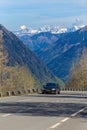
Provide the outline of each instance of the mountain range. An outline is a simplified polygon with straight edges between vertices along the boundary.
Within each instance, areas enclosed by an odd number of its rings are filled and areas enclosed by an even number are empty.
[[[21,66],[27,66],[27,67],[32,74],[35,78],[36,80],[37,78],[39,82],[42,83],[49,81],[54,81],[56,80],[54,75],[51,72],[38,57],[26,46],[24,45],[22,41],[21,42],[17,36],[16,36],[11,32],[7,30],[4,26],[0,25],[0,32],[2,32],[3,36],[3,41],[4,49],[5,47],[7,54],[8,52],[8,65],[10,66],[14,66],[15,64],[19,64]]]
[[[75,62],[77,62],[80,57],[82,53],[83,48],[86,47],[87,47],[87,26],[85,26],[85,27],[77,31],[69,33],[67,33],[61,36],[54,44],[54,46],[50,46],[50,47],[44,50],[42,50],[36,51],[37,55],[40,57],[54,74],[59,77],[65,81],[66,81],[69,75],[70,70],[73,64],[75,64]]]
[[[71,31],[63,33],[55,34],[50,33],[52,32],[42,32],[38,34],[35,34],[31,36],[27,35],[19,36],[19,37],[24,43],[25,44],[33,50],[42,61],[43,59],[43,61],[54,74],[60,78],[65,81],[67,81],[72,64],[73,64],[80,58],[82,51],[85,45],[86,48],[87,46],[87,26],[82,27],[78,29],[75,31]],[[33,47],[31,46],[32,44],[33,46]]]
[[[80,20],[75,20],[77,21],[70,26],[71,27],[66,27],[58,25],[45,25],[41,27],[40,27],[37,29],[29,28],[24,25],[20,26],[20,29],[16,31],[13,31],[14,34],[18,37],[19,37],[19,39],[23,41],[23,43],[27,46],[33,51],[42,50],[47,48],[45,47],[50,47],[54,43],[63,35],[70,32],[74,32],[80,29],[81,28],[85,27],[85,25],[80,23]]]
[[[86,25],[76,22],[74,23],[69,27],[67,27],[59,25],[45,25],[36,29],[29,27],[29,28],[25,25],[20,26],[20,29],[16,31],[14,31],[15,35],[19,36],[28,35],[30,36],[44,32],[50,32],[52,34],[59,34],[63,33],[72,32],[84,27]]]

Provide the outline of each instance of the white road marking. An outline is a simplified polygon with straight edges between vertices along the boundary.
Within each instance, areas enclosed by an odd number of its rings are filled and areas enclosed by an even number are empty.
[[[67,117],[61,120],[61,121],[50,127],[50,129],[53,129],[65,122],[71,118]],[[81,112],[83,112],[86,108],[87,110],[87,107],[84,108],[75,113],[70,116],[70,117],[74,117],[75,116]]]
[[[65,122],[70,119],[68,118],[68,116],[66,119],[65,117],[62,121],[61,119],[61,123]]]
[[[60,125],[62,123],[57,123],[49,128],[53,129]]]
[[[86,108],[87,110],[87,107],[84,108],[75,113],[70,116],[73,117],[80,113],[81,112],[83,112]]]
[[[57,123],[49,128],[53,129],[56,128],[58,126],[62,124],[60,123],[63,123],[67,121],[68,120],[69,120],[68,116],[67,118],[65,118],[58,123]]]
[[[2,115],[2,117],[7,117],[12,115],[13,114],[8,114],[10,113]]]

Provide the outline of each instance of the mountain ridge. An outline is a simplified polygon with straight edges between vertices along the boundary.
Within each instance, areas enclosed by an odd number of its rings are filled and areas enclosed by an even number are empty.
[[[83,48],[86,47],[87,49],[87,26],[83,27],[85,28],[79,29],[79,30],[75,32],[69,33],[65,35],[56,41],[56,46],[55,46],[52,48],[51,48],[50,52],[50,57],[49,57],[49,52],[48,54],[48,55],[46,54],[48,56],[47,60],[47,62],[45,61],[46,64],[49,68],[55,75],[60,77],[61,78],[66,81],[68,78],[70,70],[73,64],[74,64],[78,61],[81,56]],[[51,53],[51,51],[54,55],[55,56],[57,52],[57,56],[52,59],[50,60],[52,61],[48,61],[48,59],[50,59],[51,56],[52,58]],[[40,53],[42,57],[44,55]],[[40,56],[39,57],[42,59]],[[47,50],[49,51],[49,49]]]
[[[17,36],[16,36],[11,32],[7,30],[4,26],[0,25],[0,30],[3,34],[3,44],[5,48],[7,53],[8,53],[8,65],[13,66],[17,64],[22,65],[23,65],[27,66],[29,70],[41,83],[53,80],[55,80],[55,77],[51,72],[38,57],[26,46],[24,45],[22,41],[21,42]]]
[[[60,35],[55,35],[57,39],[54,41],[51,40],[51,44],[50,44],[47,46],[42,48],[42,47],[36,50],[33,50],[39,57],[48,67],[54,74],[65,81],[68,79],[69,72],[71,67],[72,67],[72,63],[73,64],[80,58],[82,51],[85,45],[87,48],[87,26],[84,27],[79,29],[79,30],[72,32],[64,33]],[[39,37],[39,35],[36,36]],[[38,46],[38,41],[37,44]],[[40,44],[42,44],[41,42]]]
[[[68,27],[63,26],[59,25],[43,25],[43,26],[36,29],[29,27],[29,28],[25,25],[20,26],[20,29],[16,31],[14,31],[15,35],[17,35],[19,37],[20,36],[29,35],[30,36],[44,32],[49,32],[53,34],[58,34],[72,32],[79,30],[81,28],[85,27],[85,25],[84,24],[74,23],[72,26]]]

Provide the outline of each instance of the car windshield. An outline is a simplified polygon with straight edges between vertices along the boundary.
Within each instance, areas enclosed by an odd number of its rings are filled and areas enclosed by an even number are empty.
[[[47,83],[45,87],[44,85],[44,88],[54,88],[58,85],[57,84],[53,83]]]

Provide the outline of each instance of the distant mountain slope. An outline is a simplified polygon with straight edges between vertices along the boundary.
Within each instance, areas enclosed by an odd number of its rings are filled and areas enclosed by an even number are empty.
[[[0,31],[2,31],[3,35],[3,40],[4,46],[8,53],[9,60],[8,64],[11,65],[19,64],[22,65],[26,65],[30,71],[40,82],[44,82],[48,81],[55,80],[55,77],[49,70],[36,55],[27,47],[11,32],[6,29],[6,28],[1,25],[0,26]]]
[[[49,48],[45,51],[40,50],[42,51],[40,52],[39,50],[39,54],[37,51],[37,55],[39,55],[39,56],[46,64],[53,73],[57,76],[58,76],[64,80],[66,80],[68,76],[70,69],[72,65],[73,64],[80,58],[82,51],[84,47],[87,47],[87,26],[85,26],[85,27],[75,32],[67,33],[66,34],[61,36],[58,40],[59,41],[56,41],[55,45],[52,49],[51,47]]]
[[[58,40],[54,43],[52,44],[55,46],[49,46],[46,50],[42,50],[42,49],[38,51],[38,49],[36,52],[39,57],[47,64],[51,61],[55,59],[55,58],[60,56],[61,55],[74,46],[77,46],[81,43],[77,42],[81,40],[81,37],[78,37],[78,32],[69,32],[71,33],[62,34]]]
[[[49,32],[47,32],[36,34],[32,36],[27,36],[27,39],[25,35],[19,38],[24,41],[24,45],[25,44],[35,52],[39,57],[49,68],[55,75],[61,78],[65,81],[67,80],[70,69],[73,63],[77,60],[78,60],[81,54],[82,50],[85,47],[83,46],[87,46],[87,26],[83,27],[83,29],[81,25],[81,28],[78,30],[73,32],[73,31],[65,33],[59,34],[55,34],[55,35]]]
[[[58,38],[61,36],[58,34],[53,34],[49,32],[41,32],[41,33],[33,35],[33,36],[26,35],[20,36],[19,37],[24,43],[26,45],[32,50],[35,51],[42,49],[45,49],[52,45],[52,43],[53,43],[58,40]]]

